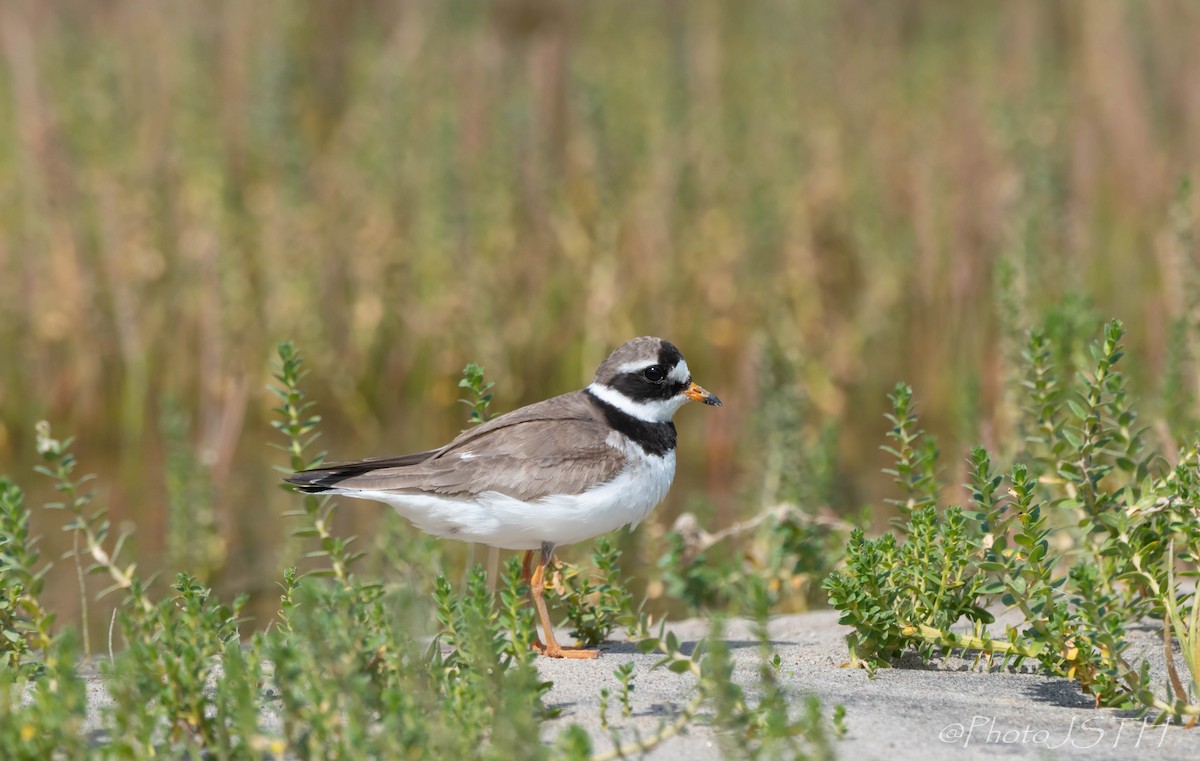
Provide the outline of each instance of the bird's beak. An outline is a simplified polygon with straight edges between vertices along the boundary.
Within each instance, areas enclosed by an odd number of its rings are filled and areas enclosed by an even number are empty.
[[[689,386],[683,393],[689,399],[695,401],[700,401],[707,405],[716,406],[722,406],[722,403],[718,397],[700,386],[694,382],[690,382]]]

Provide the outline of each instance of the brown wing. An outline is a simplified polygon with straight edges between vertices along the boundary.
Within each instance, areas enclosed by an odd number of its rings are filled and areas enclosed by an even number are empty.
[[[297,474],[287,480],[309,491],[322,491],[329,487],[377,491],[422,492],[465,498],[490,490],[528,501],[552,494],[579,494],[595,484],[615,477],[625,465],[624,453],[605,443],[610,429],[596,417],[594,406],[579,391],[520,409],[468,430],[441,449],[419,455],[346,463]]]

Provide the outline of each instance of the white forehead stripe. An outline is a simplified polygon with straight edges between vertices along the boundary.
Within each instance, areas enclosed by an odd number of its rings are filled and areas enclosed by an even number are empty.
[[[649,367],[659,364],[657,360],[652,359],[633,362],[628,362],[621,365],[616,368],[619,374],[634,374],[639,373]],[[685,360],[681,359],[674,367],[670,369],[668,376],[674,381],[680,383],[684,383],[690,380],[691,376],[690,371]]]
[[[677,410],[689,400],[686,396],[679,394],[668,399],[639,402],[633,400],[616,390],[606,385],[594,382],[586,389],[597,398],[617,409],[635,418],[648,422],[669,422]]]
[[[688,367],[686,361],[681,359],[671,370],[668,375],[671,379],[679,383],[686,383],[692,378]]]
[[[627,362],[619,365],[616,369],[619,374],[625,374],[638,373],[651,366],[658,364],[657,360],[652,359]]]

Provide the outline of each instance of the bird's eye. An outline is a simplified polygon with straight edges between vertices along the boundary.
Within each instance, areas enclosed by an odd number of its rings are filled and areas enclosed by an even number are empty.
[[[652,382],[657,383],[662,381],[666,377],[666,373],[664,369],[661,365],[652,365],[644,370],[643,374],[646,379]]]

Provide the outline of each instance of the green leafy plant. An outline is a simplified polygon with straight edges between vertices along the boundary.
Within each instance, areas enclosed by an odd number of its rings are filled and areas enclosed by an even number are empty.
[[[611,691],[607,688],[602,688],[599,692],[599,715],[601,727],[605,729],[609,727],[607,711],[608,713],[609,700],[611,696]]]
[[[87,744],[82,730],[86,716],[87,692],[84,682],[77,673],[78,647],[75,636],[69,632],[55,638],[39,655],[40,672],[36,679],[30,679],[28,673],[8,668],[0,669],[0,749],[4,749],[4,757],[13,761],[41,761],[58,758],[83,758],[88,756]]]
[[[498,613],[500,624],[506,632],[512,648],[511,653],[514,658],[522,661],[533,655],[538,625],[534,609],[528,602],[528,586],[522,578],[521,564],[516,557],[511,557],[505,565],[502,583],[498,593],[499,607]],[[435,588],[435,595],[441,592]]]
[[[869,540],[859,531],[852,535],[845,565],[823,583],[831,603],[855,631],[847,637],[851,664],[879,669],[909,650],[929,660],[940,651],[961,650],[1004,663],[1032,660],[1047,672],[1075,680],[1102,705],[1138,705],[1159,717],[1200,717],[1200,696],[1196,693],[1194,592],[1177,583],[1177,566],[1192,575],[1200,542],[1200,524],[1194,512],[1199,457],[1195,451],[1181,453],[1177,467],[1163,468],[1163,459],[1148,449],[1118,370],[1124,326],[1113,320],[1091,350],[1092,367],[1069,384],[1059,382],[1047,333],[1032,330],[1024,353],[1029,407],[1021,428],[1028,433],[1027,462],[1013,464],[1007,475],[995,472],[988,451],[975,447],[969,461],[972,508],[937,507],[941,485],[924,475],[900,479],[909,496],[903,506],[921,504],[905,515],[901,540],[891,533]],[[1154,693],[1147,668],[1129,662],[1129,629],[1135,622],[1162,619],[1171,694],[1165,700]],[[909,432],[916,426],[906,386],[893,395],[893,425]],[[1006,625],[1003,637],[989,632],[993,605],[1016,608],[1023,623]],[[899,435],[906,444],[890,449],[898,461],[894,473],[913,473],[911,452],[920,451],[914,435]],[[1192,678],[1188,687],[1177,674],[1169,643],[1179,637]],[[931,474],[929,461],[914,470]]]
[[[667,548],[658,563],[668,596],[682,601],[689,611],[723,609],[730,604],[732,587],[724,582],[738,575],[741,570],[735,561],[727,559],[718,561],[708,549],[700,550],[689,546],[684,534],[678,531],[673,531],[666,536]]]
[[[1173,544],[1164,561],[1167,573],[1167,587],[1155,590],[1166,605],[1167,620],[1164,629],[1164,646],[1168,659],[1171,685],[1178,700],[1185,701],[1200,695],[1200,600],[1195,593],[1179,595],[1174,566],[1175,554]],[[1170,643],[1172,636],[1179,641],[1181,653],[1190,676],[1190,684],[1184,685],[1174,666]],[[1183,559],[1190,567],[1189,575],[1195,578],[1200,567],[1200,559],[1193,548]]]
[[[230,608],[220,604],[195,578],[181,572],[172,586],[173,594],[154,604],[150,611],[124,610],[118,616],[126,647],[104,671],[113,701],[109,714],[112,730],[112,749],[118,755],[131,758],[151,757],[164,747],[177,750],[234,749],[229,740],[228,711],[217,709],[228,704],[218,696],[227,696],[235,684],[240,691],[245,691],[244,659],[232,677],[222,671],[221,664],[239,642],[238,619],[246,598],[240,596]],[[221,678],[223,690],[210,690],[212,681]]]
[[[845,737],[848,731],[848,727],[845,722],[846,710],[845,706],[839,703],[835,705],[832,718],[835,736],[840,739]]]
[[[618,698],[622,706],[622,712],[625,717],[631,716],[632,712],[632,694],[635,688],[634,681],[634,662],[628,662],[619,666],[613,673],[620,685],[618,693]]]
[[[286,746],[303,758],[382,757],[440,758],[449,756],[546,757],[537,734],[540,721],[548,715],[541,707],[541,695],[548,686],[538,677],[529,652],[510,639],[480,570],[474,570],[467,592],[459,596],[442,576],[429,611],[429,602],[412,597],[404,590],[365,585],[352,578],[349,588],[305,578],[293,595],[300,603],[289,617],[293,631],[274,630],[263,637],[265,652],[275,667],[274,683],[279,691]],[[433,613],[440,628],[431,645],[421,645],[422,633],[413,623],[428,619]],[[519,571],[507,591],[519,595]]]
[[[777,681],[771,666],[773,649],[766,631],[766,618],[760,613],[769,607],[770,595],[763,584],[752,584],[745,591],[757,611],[757,634],[762,658],[759,673],[763,693],[755,704],[733,677],[733,663],[729,647],[724,641],[722,617],[714,616],[709,634],[685,654],[677,636],[663,627],[655,634],[644,631],[637,644],[642,653],[659,653],[662,657],[652,668],[666,668],[675,673],[689,673],[696,678],[696,694],[671,724],[664,723],[652,737],[614,749],[613,757],[647,750],[684,729],[699,711],[707,706],[712,713],[712,723],[721,730],[720,741],[727,755],[753,759],[762,758],[825,759],[834,757],[819,700],[813,696],[805,699],[799,715],[792,710],[797,696],[788,693]]]
[[[604,536],[595,539],[591,559],[595,574],[589,573],[578,567],[560,563],[547,596],[553,603],[564,608],[566,617],[571,627],[570,634],[585,646],[593,646],[606,640],[614,629],[622,626],[631,631],[636,618],[632,596],[627,587],[627,580],[622,577],[620,563],[621,551]]]
[[[286,474],[317,467],[324,461],[326,453],[322,451],[310,456],[306,453],[320,436],[316,429],[321,417],[310,412],[315,403],[306,399],[299,382],[307,375],[301,356],[290,341],[278,343],[274,377],[278,384],[268,387],[280,401],[280,406],[272,410],[281,418],[271,424],[285,436],[286,445],[276,445],[289,455],[288,467],[278,467],[279,471]],[[331,524],[336,503],[328,497],[306,494],[301,501],[302,509],[287,514],[306,518],[308,525],[293,532],[294,537],[318,539],[319,548],[306,553],[306,558],[327,559],[329,567],[312,570],[312,574],[332,576],[344,586],[350,583],[350,567],[366,553],[354,552],[349,549],[356,537],[342,538],[332,533]]]
[[[45,463],[34,469],[54,480],[56,490],[63,494],[63,501],[45,504],[46,509],[67,511],[71,517],[63,529],[72,533],[74,542],[70,555],[75,561],[80,594],[81,620],[88,621],[88,597],[84,580],[84,574],[105,574],[113,583],[101,592],[102,596],[121,589],[126,593],[126,602],[148,614],[153,608],[146,592],[146,584],[136,573],[136,562],[121,566],[118,561],[129,535],[122,533],[109,549],[106,544],[111,526],[104,508],[88,510],[94,495],[82,488],[95,477],[87,475],[77,479],[73,477],[77,461],[70,449],[74,439],[59,440],[52,438],[49,424],[43,420],[37,426],[37,448]],[[91,653],[88,630],[86,626],[82,627],[85,657]],[[85,569],[82,562],[85,556],[92,561]]]
[[[485,380],[485,368],[473,362],[465,366],[462,372],[463,378],[458,382],[458,387],[467,390],[470,396],[458,401],[470,407],[469,422],[475,424],[485,422],[491,418],[489,408],[494,397],[493,388],[496,384]]]
[[[4,659],[6,669],[26,673],[37,669],[44,657],[44,652],[50,645],[54,615],[45,609],[40,599],[47,565],[39,568],[39,553],[36,549],[37,539],[29,534],[29,510],[25,507],[23,492],[7,478],[0,477],[0,654]]]
[[[892,476],[904,495],[902,499],[890,501],[900,509],[901,517],[897,524],[903,527],[903,519],[917,511],[935,504],[942,486],[934,471],[938,452],[935,439],[917,428],[917,419],[911,386],[899,383],[889,398],[892,403],[892,412],[886,416],[893,426],[887,435],[895,444],[882,447],[895,458],[895,467],[884,471]]]

